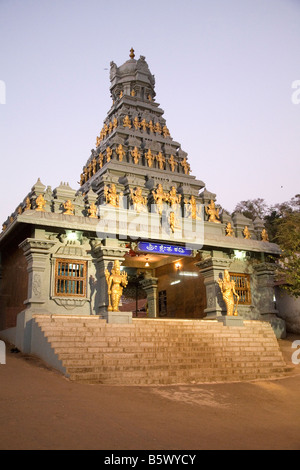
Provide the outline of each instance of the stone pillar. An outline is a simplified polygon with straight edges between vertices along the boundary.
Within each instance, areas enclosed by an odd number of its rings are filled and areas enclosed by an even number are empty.
[[[102,242],[101,241],[93,243],[93,254],[95,258],[97,267],[97,284],[98,306],[98,313],[102,318],[108,319],[108,292],[106,279],[105,274],[107,268],[110,272],[115,260],[119,260],[121,264],[124,260],[124,256],[129,250],[128,248],[122,247],[119,244],[118,240],[114,239],[107,239]]]
[[[214,319],[222,316],[223,312],[226,314],[226,309],[225,305],[220,288],[218,284],[218,279],[222,278],[225,269],[228,269],[231,262],[229,259],[223,258],[217,258],[212,256],[208,256],[208,257],[196,264],[199,267],[200,271],[204,278],[204,282],[206,289],[207,306],[204,311],[207,319]]]
[[[158,316],[157,313],[157,294],[158,278],[148,277],[144,278],[140,283],[145,291],[146,291],[147,296],[148,308],[148,317],[155,318]]]
[[[24,304],[33,312],[41,313],[41,307],[48,299],[49,285],[45,278],[45,269],[50,267],[49,260],[50,249],[57,243],[53,240],[37,239],[32,239],[28,238],[21,243],[18,247],[22,248],[28,264],[27,269],[29,275],[28,278],[28,297]]]
[[[28,264],[27,268],[28,274],[28,298],[24,303],[27,308],[22,312],[18,314],[16,332],[16,345],[23,353],[31,353],[31,331],[32,315],[35,313],[50,313],[43,310],[43,306],[48,297],[50,277],[46,275],[47,269],[49,270],[50,263],[49,261],[50,249],[56,244],[56,240],[34,239],[28,238],[18,246],[23,249]]]
[[[274,292],[274,282],[276,267],[273,263],[264,262],[254,266],[254,271],[256,279],[256,289],[254,301],[258,310],[264,321],[269,321],[271,324],[275,333],[278,338],[284,338],[286,335],[285,321],[275,315],[279,312],[275,309]]]

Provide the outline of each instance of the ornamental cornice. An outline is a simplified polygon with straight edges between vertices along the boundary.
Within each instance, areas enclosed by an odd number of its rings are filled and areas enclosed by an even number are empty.
[[[276,264],[274,263],[262,262],[264,263],[260,263],[253,266],[254,272],[259,275],[266,274],[274,274],[277,268]]]
[[[209,268],[223,269],[229,267],[232,261],[228,259],[224,258],[220,258],[208,257],[195,264],[201,269],[199,270],[203,270]]]
[[[19,244],[19,248],[23,249],[26,255],[26,252],[45,252],[51,249],[51,248],[58,242],[53,240],[35,239],[28,238]]]

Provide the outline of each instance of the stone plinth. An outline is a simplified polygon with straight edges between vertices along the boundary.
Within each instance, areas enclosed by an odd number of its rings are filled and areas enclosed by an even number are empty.
[[[131,324],[132,322],[132,312],[113,311],[113,312],[108,311],[106,312],[101,314],[101,318],[105,319],[109,324]]]
[[[224,326],[236,327],[240,327],[244,326],[244,321],[242,317],[240,316],[231,316],[226,315],[217,318],[217,320],[218,322],[223,323]]]

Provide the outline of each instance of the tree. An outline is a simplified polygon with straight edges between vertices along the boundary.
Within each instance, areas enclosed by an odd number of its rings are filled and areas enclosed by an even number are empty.
[[[260,198],[246,201],[242,201],[236,205],[235,212],[240,212],[247,217],[253,220],[257,217],[263,220],[265,226],[268,233],[270,242],[278,243],[282,251],[282,255],[278,264],[278,277],[282,282],[281,287],[294,297],[300,296],[300,194],[296,194],[291,200],[268,207],[264,200]]]
[[[282,250],[282,255],[278,266],[279,266],[278,270],[283,282],[281,287],[294,297],[300,297],[300,210],[288,214],[277,221],[277,230],[276,239]]]
[[[253,220],[256,218],[264,219],[268,211],[268,207],[264,199],[260,198],[256,198],[258,199],[255,199],[244,201],[239,202],[236,206],[234,212],[240,212],[246,217]]]

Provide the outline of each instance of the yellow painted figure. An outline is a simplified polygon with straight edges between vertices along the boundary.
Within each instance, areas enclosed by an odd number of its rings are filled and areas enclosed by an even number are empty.
[[[121,298],[123,291],[123,286],[124,288],[128,285],[127,273],[123,272],[121,273],[119,261],[115,259],[114,264],[110,274],[106,268],[105,275],[108,288],[108,292],[109,302],[108,311],[115,311],[115,312],[119,311],[119,306]]]
[[[227,313],[228,316],[236,316],[238,315],[237,308],[239,297],[235,290],[235,283],[234,281],[230,279],[230,276],[228,270],[224,270],[224,276],[223,280],[219,279],[218,282],[220,288],[223,296],[223,299],[226,305]],[[236,296],[237,300],[236,307],[234,311],[234,295]]]

